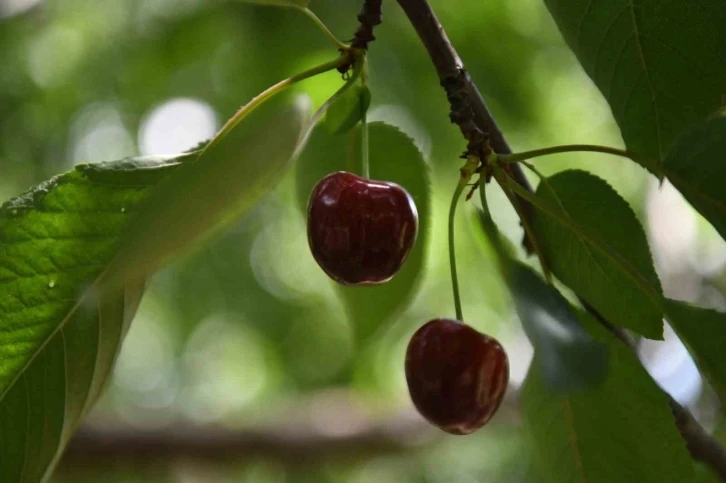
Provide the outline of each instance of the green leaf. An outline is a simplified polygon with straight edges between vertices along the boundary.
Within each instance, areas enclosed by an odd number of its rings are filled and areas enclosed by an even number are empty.
[[[722,106],[726,73],[726,2],[719,0],[676,1],[616,0],[545,0],[549,9],[569,46],[609,103],[628,149],[654,159],[663,160],[675,140],[686,128],[717,111]],[[657,173],[652,166],[645,167]]]
[[[726,404],[726,359],[723,354],[726,337],[726,314],[718,311],[694,306],[678,301],[665,299],[666,317],[672,327],[689,349],[697,364],[714,388],[723,404]]]
[[[726,238],[726,190],[724,190],[723,181],[726,177],[726,117],[719,116],[696,125],[680,137],[664,161],[664,173],[673,184],[696,209],[713,225],[723,238]]]
[[[663,306],[661,285],[653,266],[650,250],[643,229],[628,204],[604,180],[583,171],[571,170],[543,179],[535,195],[548,212],[535,208],[533,216],[534,228],[539,237],[545,257],[555,275],[610,322],[636,331],[649,338],[663,339]]]
[[[371,99],[370,91],[367,86],[362,86],[358,85],[350,88],[330,106],[326,113],[325,123],[330,132],[334,134],[338,134],[346,132],[355,126],[362,118],[364,113],[368,110]]]
[[[490,215],[484,186],[480,190],[483,210],[480,214],[480,222],[498,258],[502,273],[513,298],[515,307],[524,329],[535,350],[536,360],[540,365],[540,371],[551,390],[558,392],[568,392],[602,382],[607,372],[607,352],[603,344],[593,339],[582,327],[573,309],[564,297],[531,269],[513,258],[512,254]]]
[[[300,103],[283,110],[277,102],[265,105],[245,120],[203,156],[187,155],[184,164],[167,158],[133,158],[117,162],[82,166],[5,204],[0,212],[0,233],[3,243],[0,258],[0,453],[0,482],[39,482],[54,464],[81,418],[96,400],[110,371],[142,293],[144,277],[172,256],[205,238],[245,212],[277,184],[297,147],[310,109]]]
[[[82,417],[97,399],[110,373],[121,343],[143,294],[143,283],[128,285],[109,291],[88,290],[117,250],[120,237],[155,184],[178,168],[180,158],[145,157],[82,166],[55,178],[4,204],[0,210],[0,416],[0,482],[38,482],[49,472]]]
[[[249,3],[262,5],[266,5],[288,7],[296,7],[307,8],[309,4],[309,0],[239,0],[245,3]]]
[[[406,307],[418,287],[419,277],[424,268],[425,254],[429,234],[431,203],[429,169],[420,152],[410,138],[396,128],[381,122],[369,123],[370,161],[370,171],[372,179],[394,182],[404,187],[415,200],[419,216],[419,230],[416,243],[399,273],[387,283],[376,286],[347,287],[335,284],[345,304],[352,321],[361,338],[369,336],[385,322]],[[322,126],[318,125],[311,135],[309,142],[298,163],[296,176],[298,199],[301,209],[306,212],[309,195],[317,182],[328,173],[343,170],[356,173],[361,173],[360,144],[360,125],[351,131],[348,136],[333,136]]]
[[[667,397],[646,372],[632,351],[585,314],[581,314],[581,321],[590,333],[607,344],[610,363],[607,379],[598,387],[566,396],[554,395],[545,383],[538,364],[533,364],[523,387],[521,396],[522,408],[533,446],[533,457],[543,481],[557,483],[566,482],[597,483],[628,482],[651,483],[678,483],[692,481],[693,468],[689,453],[676,427]]]
[[[121,242],[121,249],[109,268],[105,282],[112,287],[117,282],[142,278],[169,261],[175,256],[190,250],[241,217],[278,184],[288,169],[310,114],[309,103],[303,99],[291,104],[284,98],[267,102],[242,120],[234,129],[201,156],[184,163],[173,175],[163,180],[150,198]]]

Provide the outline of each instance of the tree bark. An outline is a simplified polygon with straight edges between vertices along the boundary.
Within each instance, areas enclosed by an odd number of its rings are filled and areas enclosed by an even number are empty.
[[[493,151],[500,154],[511,154],[511,149],[476,85],[471,78],[462,60],[451,43],[431,7],[426,0],[397,0],[421,39],[434,65],[451,104],[451,120],[459,125],[465,138],[471,143],[472,129],[465,111],[470,110],[475,127],[485,135]],[[528,190],[533,191],[519,164],[511,164],[504,167],[515,181]],[[519,211],[527,218],[531,217],[532,207],[527,201],[517,197]],[[525,233],[524,245],[528,253],[532,253],[531,245]]]

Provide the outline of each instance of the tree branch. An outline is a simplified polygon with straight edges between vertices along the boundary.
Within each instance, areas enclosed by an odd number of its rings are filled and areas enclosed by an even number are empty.
[[[369,43],[375,40],[375,36],[373,35],[374,27],[378,25],[382,22],[382,0],[366,0],[360,12],[357,17],[360,23],[358,30],[355,32],[353,41],[351,43],[351,47],[367,50]]]
[[[71,439],[60,463],[58,474],[73,477],[81,469],[85,471],[92,467],[104,471],[116,464],[130,465],[157,464],[164,462],[187,459],[208,464],[224,464],[249,460],[256,457],[270,458],[288,465],[313,464],[347,458],[363,459],[374,456],[405,452],[441,441],[445,434],[425,421],[412,407],[383,416],[371,417],[353,391],[333,390],[300,397],[269,412],[263,421],[252,427],[236,428],[210,424],[176,423],[168,427],[143,429],[135,426],[88,421]],[[519,418],[516,402],[518,389],[510,385],[496,419],[510,425]]]
[[[460,127],[465,138],[471,140],[473,130],[479,131],[488,135],[491,147],[498,153],[512,153],[488,108],[465,68],[463,62],[449,40],[442,26],[436,17],[429,4],[424,0],[397,0],[413,25],[427,50],[449,99],[457,99],[462,105],[452,105],[452,113],[460,112],[459,121],[453,119]],[[468,123],[473,120],[473,124]]]
[[[417,32],[428,52],[451,104],[451,120],[458,125],[469,143],[468,150],[475,152],[480,149],[486,149],[481,146],[483,136],[493,150],[500,154],[511,154],[511,150],[489,109],[465,67],[463,62],[449,40],[443,28],[426,0],[397,0]],[[504,167],[513,179],[522,186],[531,191],[531,187],[520,166],[515,164]],[[521,198],[517,198],[521,211],[527,218],[531,218],[532,206]],[[531,253],[531,245],[525,234],[524,247]]]
[[[347,428],[303,422],[293,422],[289,426],[273,425],[242,430],[202,425],[185,425],[159,429],[146,429],[124,426],[86,425],[75,434],[63,456],[62,466],[70,471],[75,467],[86,467],[96,462],[102,466],[108,466],[110,461],[124,461],[128,463],[177,459],[190,459],[218,464],[257,457],[270,457],[286,463],[325,460],[331,458],[342,458],[352,455],[373,455],[394,453],[409,450],[416,445],[432,441],[439,436],[433,428],[414,413],[408,413],[374,422],[363,420],[358,427]]]
[[[700,425],[689,411],[681,405],[666,392],[672,412],[675,418],[676,424],[682,436],[686,442],[688,450],[693,458],[702,462],[707,465],[724,481],[726,481],[726,451],[719,441],[710,434]]]
[[[722,480],[726,482],[726,450],[717,439],[710,434],[698,423],[689,410],[680,405],[669,393],[661,389],[668,399],[678,429],[686,443],[687,449],[693,458],[709,466]],[[612,325],[597,311],[593,307],[581,300],[586,310],[602,325],[612,333],[627,346],[636,352],[637,348],[635,340],[622,328]]]

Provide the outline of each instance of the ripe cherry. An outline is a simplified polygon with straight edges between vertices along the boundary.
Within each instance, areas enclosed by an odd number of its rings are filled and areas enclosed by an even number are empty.
[[[308,240],[313,256],[322,269],[337,282],[348,285],[378,284],[390,280],[401,267],[413,246],[418,231],[418,217],[416,207],[412,198],[405,189],[395,183],[369,180],[343,171],[330,174],[319,181],[313,189],[308,206]]]
[[[409,343],[406,356],[405,369],[410,396],[419,413],[430,422],[446,432],[457,435],[470,434],[485,425],[497,410],[503,398],[509,380],[509,368],[507,355],[498,341],[479,332],[459,321],[447,319],[434,319],[422,326],[413,336]]]

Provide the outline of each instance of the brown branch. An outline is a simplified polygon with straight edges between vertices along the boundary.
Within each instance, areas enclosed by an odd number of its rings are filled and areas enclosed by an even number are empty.
[[[374,31],[374,27],[382,23],[382,0],[365,0],[363,5],[357,17],[359,25],[350,44],[350,49],[340,49],[344,54],[347,51],[350,61],[340,66],[337,70],[344,74],[352,67],[355,60],[354,51],[368,51],[369,43],[375,40]]]
[[[661,388],[667,398],[678,429],[686,444],[688,450],[693,458],[709,466],[722,480],[726,482],[726,450],[717,439],[710,434],[698,423],[689,410],[680,405],[670,394]],[[610,323],[594,308],[580,299],[585,309],[602,325],[626,345],[635,352],[637,348],[636,342],[625,330]]]
[[[60,470],[72,474],[77,469],[96,465],[99,469],[108,468],[112,463],[121,461],[130,464],[190,459],[199,462],[217,464],[247,460],[257,457],[269,457],[290,465],[352,456],[388,454],[408,450],[419,445],[435,442],[441,433],[429,424],[411,408],[381,417],[372,417],[366,413],[352,391],[333,390],[296,398],[294,402],[278,403],[279,407],[269,411],[263,421],[251,426],[240,428],[195,423],[173,424],[168,427],[148,429],[99,421],[86,423],[71,439],[62,459]]]
[[[458,54],[449,40],[443,28],[426,0],[397,0],[417,32],[428,52],[451,104],[451,121],[458,124],[469,144],[467,149],[474,154],[486,154],[487,146],[483,146],[483,141],[488,140],[488,145],[498,154],[510,154],[511,150],[495,120]],[[512,164],[504,167],[516,182],[531,191],[531,187],[519,165]],[[531,218],[532,206],[521,198],[516,198],[525,217]],[[528,252],[532,252],[530,243],[525,234],[524,244]]]
[[[368,44],[376,39],[373,34],[374,28],[382,22],[382,0],[366,0],[362,8],[357,17],[360,24],[358,30],[355,32],[353,41],[351,43],[351,47],[366,50],[368,49]]]
[[[173,459],[188,459],[220,463],[263,456],[290,463],[361,454],[388,454],[409,449],[438,436],[435,429],[411,412],[377,422],[364,421],[361,427],[316,427],[310,424],[296,422],[287,427],[273,425],[243,430],[201,425],[188,425],[157,429],[144,429],[136,427],[96,425],[83,427],[75,434],[63,456],[63,466],[70,471],[74,467],[92,465],[94,461],[107,466],[109,461],[148,462]]]
[[[59,467],[59,474],[76,475],[77,471],[92,468],[103,471],[116,464],[139,465],[189,459],[199,463],[218,464],[243,461],[258,457],[270,458],[288,465],[312,464],[350,457],[361,459],[373,456],[404,452],[440,441],[446,435],[425,421],[412,407],[380,417],[370,417],[352,391],[327,391],[296,399],[293,404],[285,404],[268,414],[264,422],[252,427],[232,428],[200,424],[175,424],[166,428],[144,429],[132,426],[96,422],[86,424],[71,439]],[[518,390],[510,386],[495,420],[509,424],[519,419],[516,402]]]
[[[707,465],[720,477],[722,481],[726,481],[726,451],[719,441],[710,434],[700,425],[689,411],[681,405],[666,392],[672,412],[675,418],[676,424],[682,436],[686,442],[687,447],[692,457]]]

